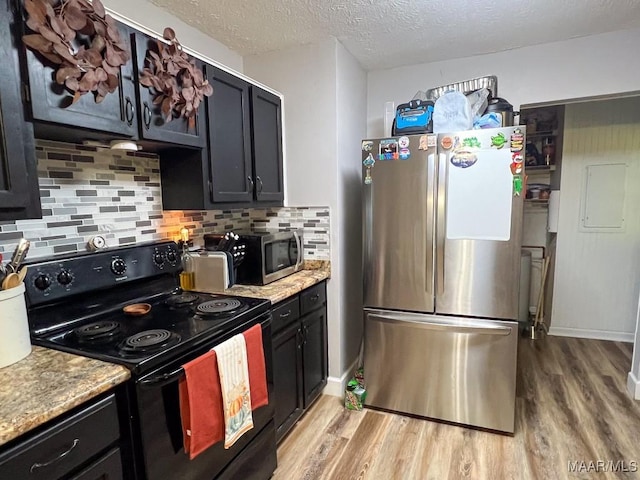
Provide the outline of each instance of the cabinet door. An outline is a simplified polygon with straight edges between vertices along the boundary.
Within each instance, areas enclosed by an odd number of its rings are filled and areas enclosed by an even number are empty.
[[[254,184],[251,161],[250,116],[249,84],[241,79],[212,66],[206,66],[207,77],[214,90],[213,95],[207,99],[208,128],[209,136],[209,149],[212,183],[212,202],[250,202],[253,198]]]
[[[302,414],[303,401],[302,396],[302,376],[301,337],[300,324],[297,322],[274,337],[273,342],[274,388],[275,406],[276,437],[279,442],[287,432],[295,423]]]
[[[0,0],[0,61],[3,65],[0,69],[0,220],[13,220],[23,218],[37,218],[41,216],[34,144],[31,126],[25,122],[20,90],[18,49],[12,32],[16,32],[16,25],[11,22],[13,17],[10,0]]]
[[[137,137],[137,113],[135,107],[135,90],[133,80],[133,58],[120,68],[119,83],[118,88],[103,99],[101,103],[96,103],[93,93],[84,94],[77,102],[72,104],[73,95],[55,80],[55,72],[50,63],[29,49],[23,47],[26,57],[26,67],[28,72],[29,90],[29,101],[33,120],[55,123],[129,137]],[[118,27],[122,37],[131,51],[129,28],[120,23]]]
[[[165,142],[180,145],[198,147],[204,147],[206,143],[205,101],[201,103],[194,121],[190,127],[190,122],[182,117],[174,118],[169,122],[165,122],[161,113],[160,106],[153,103],[155,96],[152,90],[140,84],[138,80],[140,74],[146,65],[147,50],[151,49],[157,53],[157,40],[141,33],[137,32],[133,34],[133,47],[135,60],[136,76],[135,82],[137,95],[138,110],[140,117],[140,139]],[[200,69],[204,65],[197,59],[196,64]]]
[[[307,315],[302,318],[303,342],[303,384],[304,406],[305,410],[320,395],[327,382],[328,363],[327,350],[327,340],[326,307],[315,311]]]
[[[283,174],[282,125],[280,98],[255,86],[252,86],[252,128],[255,182],[256,182],[256,200],[260,202],[266,202],[282,204],[284,197]]]

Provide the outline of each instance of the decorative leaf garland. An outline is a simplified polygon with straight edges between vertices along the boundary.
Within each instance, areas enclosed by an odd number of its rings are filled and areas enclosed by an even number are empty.
[[[172,29],[167,27],[163,33],[163,38],[171,43],[167,44],[161,41],[157,41],[157,51],[148,50],[144,68],[139,79],[140,84],[155,91],[154,104],[159,105],[166,124],[175,117],[182,117],[189,120],[190,127],[194,124],[198,108],[205,96],[212,96],[213,88],[204,77],[202,70],[197,67],[195,62],[184,52]]]
[[[63,85],[73,94],[73,104],[85,93],[93,92],[96,103],[100,103],[106,95],[115,91],[118,86],[119,67],[123,65],[130,59],[130,55],[113,18],[107,14],[100,0],[89,1],[85,0],[25,0],[24,4],[29,17],[26,24],[35,33],[22,36],[24,44],[56,66],[55,79],[58,84]]]

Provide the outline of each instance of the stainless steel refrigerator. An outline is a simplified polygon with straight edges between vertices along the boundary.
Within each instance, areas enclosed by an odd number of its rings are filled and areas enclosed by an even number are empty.
[[[519,278],[524,190],[524,126],[433,135],[427,134],[362,141],[364,196],[364,310],[365,328],[364,365],[367,394],[366,402],[369,406],[506,432],[514,432],[515,391],[517,358]]]

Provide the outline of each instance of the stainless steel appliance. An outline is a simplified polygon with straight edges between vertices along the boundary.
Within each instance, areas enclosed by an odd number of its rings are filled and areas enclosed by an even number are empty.
[[[238,232],[240,237],[237,243],[246,245],[244,261],[237,268],[237,275],[236,282],[242,284],[265,285],[303,269],[303,231],[300,229],[283,232]]]
[[[524,167],[524,127],[516,127],[363,141],[364,217],[364,295],[365,338],[364,359],[368,405],[391,410],[507,432],[513,432],[518,331],[517,327]]]
[[[120,409],[129,455],[123,461],[125,478],[139,480],[238,478],[268,479],[276,467],[270,303],[265,300],[180,291],[176,274],[180,271],[178,248],[172,241],[31,261],[25,282],[27,293],[29,321],[33,343],[126,366],[131,372],[131,380],[124,385],[124,394],[119,397]],[[182,365],[208,351],[219,343],[257,324],[262,326],[268,389],[270,404],[253,411],[254,428],[243,435],[232,448],[225,450],[221,441],[192,460],[184,453],[178,395],[178,384],[184,373]],[[125,304],[150,303],[151,311],[140,316],[128,316],[122,311]]]

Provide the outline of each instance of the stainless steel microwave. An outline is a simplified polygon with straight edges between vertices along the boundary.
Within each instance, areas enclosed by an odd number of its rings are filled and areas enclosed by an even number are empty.
[[[241,233],[238,243],[246,245],[246,251],[244,260],[237,268],[236,284],[265,285],[303,269],[303,238],[302,229],[284,232],[263,232]]]

